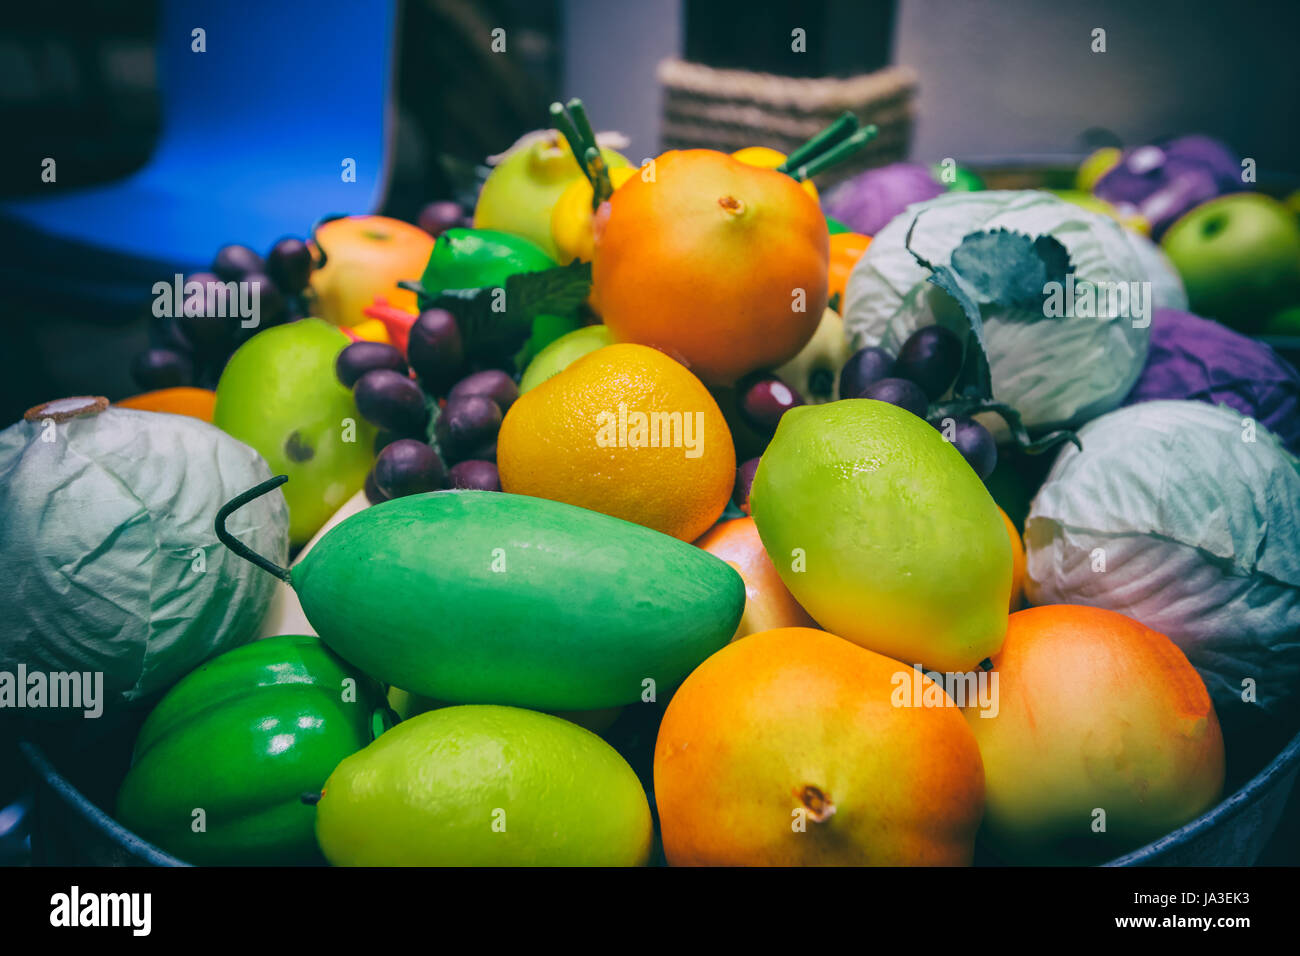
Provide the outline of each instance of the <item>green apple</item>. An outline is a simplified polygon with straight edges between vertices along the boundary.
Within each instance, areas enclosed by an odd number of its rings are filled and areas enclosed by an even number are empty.
[[[351,391],[339,382],[334,368],[338,354],[351,341],[343,332],[321,319],[309,318],[264,330],[253,336],[232,355],[217,385],[213,424],[262,454],[274,474],[287,474],[290,481],[282,488],[289,508],[291,546],[301,546],[347,501],[361,489],[374,458],[375,428],[359,416]]]
[[[525,137],[501,159],[486,180],[480,192],[474,213],[473,226],[477,229],[496,229],[532,240],[557,262],[561,256],[552,238],[551,225],[552,208],[566,188],[583,174],[567,142],[554,130]],[[613,150],[602,147],[601,154],[609,169],[629,166],[627,159]]]
[[[521,395],[561,372],[580,357],[613,343],[613,338],[607,327],[601,324],[576,329],[559,337],[538,352],[522,375],[519,391]]]
[[[1300,301],[1300,224],[1285,205],[1260,193],[1237,193],[1211,200],[1192,209],[1171,226],[1160,243],[1182,276],[1193,313],[1218,320],[1240,331],[1254,332],[1277,311]]]
[[[812,339],[792,358],[773,373],[812,405],[837,399],[840,372],[854,351],[845,333],[843,320],[838,313],[828,308],[824,312]]]

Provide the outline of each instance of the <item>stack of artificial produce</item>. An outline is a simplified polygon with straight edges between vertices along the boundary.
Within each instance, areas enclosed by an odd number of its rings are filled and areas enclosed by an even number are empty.
[[[181,316],[156,320],[134,370],[143,393],[113,405],[96,396],[51,400],[0,433],[0,670],[102,671],[110,711],[144,717],[112,812],[124,826],[189,863],[381,865],[942,865],[1105,862],[1194,821],[1253,770],[1251,748],[1295,733],[1300,707],[1300,374],[1254,334],[1300,332],[1300,224],[1296,209],[1254,190],[1227,146],[1198,136],[1088,157],[1074,190],[990,191],[971,169],[903,164],[865,172],[821,196],[812,181],[875,135],[849,114],[788,157],[769,149],[669,151],[636,167],[598,138],[576,99],[497,160],[473,210],[438,201],[414,225],[375,215],[330,217],[261,255],[239,244],[219,250],[210,274],[190,275]],[[251,330],[206,308],[212,282],[257,283],[265,321]]]

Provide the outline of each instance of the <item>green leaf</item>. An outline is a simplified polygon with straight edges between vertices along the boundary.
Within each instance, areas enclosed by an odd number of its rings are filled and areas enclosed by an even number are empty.
[[[519,273],[509,277],[504,287],[485,287],[476,289],[444,290],[433,299],[421,298],[420,309],[443,308],[456,315],[467,353],[477,356],[503,357],[515,354],[531,334],[533,319],[540,314],[570,314],[576,311],[587,298],[591,287],[591,267],[589,263],[575,263],[536,272]]]
[[[932,272],[927,280],[951,296],[957,303],[967,319],[968,331],[965,341],[963,362],[954,385],[954,393],[964,397],[992,399],[991,373],[988,360],[980,307],[974,295],[958,273],[948,267],[931,263],[911,248],[912,235],[920,218],[919,214],[909,228],[905,241],[905,247],[918,263]]]
[[[1047,282],[1063,282],[1070,268],[1068,252],[1055,237],[1044,235],[1035,238],[1003,229],[972,233],[964,237],[951,256],[951,266],[972,288],[982,304],[994,304],[1009,308],[1040,309],[1045,293],[1044,288]]]

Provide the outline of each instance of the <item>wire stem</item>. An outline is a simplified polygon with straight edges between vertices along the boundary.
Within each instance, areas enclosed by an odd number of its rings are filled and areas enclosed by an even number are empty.
[[[246,504],[274,490],[288,481],[288,475],[277,475],[238,495],[223,505],[217,513],[214,524],[216,535],[225,546],[237,555],[285,582],[290,583],[290,571],[278,565],[253,551],[232,535],[226,528],[226,522],[230,515]]]

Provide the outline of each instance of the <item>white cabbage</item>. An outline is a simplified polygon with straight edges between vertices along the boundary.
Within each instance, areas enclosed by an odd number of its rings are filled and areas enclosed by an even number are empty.
[[[950,265],[952,252],[968,234],[1000,228],[1030,236],[1052,235],[1068,250],[1075,279],[1093,282],[1151,282],[1148,312],[1157,307],[1186,308],[1186,297],[1179,279],[1153,244],[1107,217],[1081,208],[1043,190],[950,193],[912,206],[881,230],[853,270],[846,291],[844,321],[855,348],[878,344],[893,352],[918,328],[938,322],[964,334],[965,320],[953,300],[926,281],[929,274],[904,247],[907,232],[919,215],[911,248],[935,265]],[[1140,374],[1146,355],[1150,326],[1132,318],[1046,318],[1042,311],[986,305],[982,309],[995,398],[1016,407],[1030,429],[1076,425],[1118,406]]]
[[[20,663],[30,672],[103,672],[104,703],[136,700],[165,689],[208,657],[254,637],[277,580],[230,552],[215,536],[214,517],[224,502],[271,476],[260,454],[210,424],[185,416],[111,407],[61,421],[47,417],[21,421],[0,432],[0,655],[0,669],[15,674]],[[288,556],[288,512],[278,489],[238,510],[228,521],[229,530],[257,552],[283,565]],[[72,408],[77,400],[63,400],[54,409]]]
[[[1269,432],[1229,407],[1190,401],[1153,401],[1120,409],[1096,419],[1079,432],[1083,450],[1065,446],[1035,498],[1026,523],[1027,572],[1026,595],[1033,604],[1072,603],[1103,607],[1126,614],[1173,639],[1202,674],[1222,719],[1243,724],[1292,709],[1300,692],[1300,462]],[[1241,700],[1246,679],[1255,682],[1258,701],[1252,704]]]

